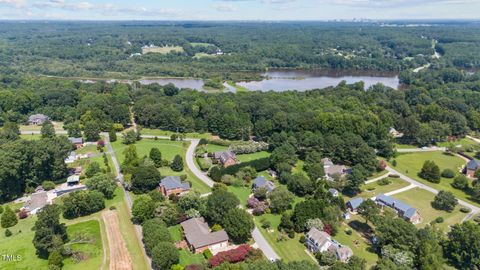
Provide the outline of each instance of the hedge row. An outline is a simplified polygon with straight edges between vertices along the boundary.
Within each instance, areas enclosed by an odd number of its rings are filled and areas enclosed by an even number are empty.
[[[222,168],[221,170],[221,174],[222,176],[227,174],[231,175],[235,175],[241,168],[249,166],[254,168],[258,172],[266,170],[270,167],[270,159],[267,157],[263,157],[265,158],[262,158],[246,162],[241,162],[243,163],[233,165],[226,168]]]

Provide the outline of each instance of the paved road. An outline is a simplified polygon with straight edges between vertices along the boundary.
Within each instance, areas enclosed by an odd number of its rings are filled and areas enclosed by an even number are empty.
[[[439,192],[438,190],[426,185],[411,178],[400,173],[392,168],[388,166],[387,166],[386,170],[388,170],[391,174],[395,174],[400,176],[400,178],[408,182],[428,191],[432,193],[436,194]],[[459,204],[472,210],[467,216],[465,219],[466,220],[470,219],[472,217],[479,212],[480,212],[480,207],[478,207],[474,205],[463,200],[457,198]]]
[[[448,150],[444,147],[428,147],[424,148],[413,148],[401,149],[397,149],[397,152],[400,153],[420,152],[425,152],[440,151],[444,151]]]
[[[480,143],[480,139],[470,136],[467,135],[466,137],[478,143]]]
[[[210,187],[213,187],[214,181],[212,180],[198,168],[195,164],[194,156],[195,154],[195,149],[199,143],[199,139],[185,139],[192,142],[187,150],[186,157],[186,162],[189,169],[201,180]],[[269,260],[279,260],[280,258],[266,240],[256,226],[252,232],[252,236],[258,246]]]

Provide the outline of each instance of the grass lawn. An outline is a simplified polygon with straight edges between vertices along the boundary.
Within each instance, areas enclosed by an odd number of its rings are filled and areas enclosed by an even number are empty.
[[[176,242],[178,242],[182,240],[183,238],[183,234],[182,229],[180,224],[174,226],[172,226],[168,228],[168,229],[173,241]]]
[[[452,144],[455,146],[460,146],[464,148],[471,147],[479,147],[480,145],[476,142],[468,138],[463,138],[461,139],[456,141],[448,142],[443,142],[436,144],[440,147],[448,147]]]
[[[250,188],[246,187],[242,187],[228,186],[228,191],[234,194],[240,200],[240,204],[244,206],[246,206],[247,202],[247,200],[252,192]]]
[[[373,179],[384,175],[388,173],[388,171],[386,170],[384,170],[380,172],[375,172],[372,176],[368,177],[367,181],[368,180]]]
[[[433,220],[438,217],[444,217],[444,222],[436,225],[443,229],[448,229],[449,226],[458,223],[460,223],[467,214],[460,212],[460,206],[458,206],[450,213],[441,210],[437,210],[432,207],[431,203],[434,199],[434,194],[420,188],[416,188],[400,193],[399,193],[392,196],[408,204],[417,209],[422,218],[422,222],[416,226],[423,227],[429,223]]]
[[[0,234],[0,254],[17,255],[21,256],[20,262],[0,260],[0,269],[23,269],[28,270],[43,269],[47,269],[48,261],[38,258],[35,253],[35,249],[32,242],[34,235],[34,231],[31,230],[36,220],[36,216],[30,216],[25,219],[21,220],[13,227],[9,228],[13,235],[7,238],[4,233],[6,229],[1,229]]]
[[[143,128],[141,129],[141,133],[142,135],[161,136],[165,136],[169,137],[174,134],[176,134],[176,132],[169,131],[158,129]],[[188,138],[196,138],[200,139],[202,138],[209,139],[212,137],[211,133],[184,133],[187,139]],[[121,136],[118,138],[121,139]]]
[[[241,162],[246,162],[270,156],[270,153],[265,151],[261,151],[259,152],[254,153],[250,154],[247,154],[237,155],[237,159]]]
[[[207,261],[206,260],[202,253],[196,254],[194,254],[190,251],[185,249],[181,249],[180,251],[179,249],[180,264],[183,266],[187,266],[193,264],[203,264]]]
[[[221,151],[227,151],[229,147],[228,146],[224,146],[213,144],[208,144],[206,147],[208,152],[211,153],[213,153]]]
[[[73,251],[82,253],[86,256],[86,260],[75,262],[72,258],[68,258],[64,261],[64,265],[63,269],[76,269],[80,270],[85,269],[98,269],[101,267],[103,260],[103,254],[101,234],[100,229],[100,224],[98,220],[94,220],[87,221],[68,226],[67,231],[71,243],[80,237],[85,237],[91,242],[85,243],[79,243],[67,244]]]
[[[366,260],[367,262],[367,268],[374,265],[378,259],[378,255],[375,253],[369,250],[370,245],[365,238],[364,238],[357,232],[352,228],[345,224],[340,227],[338,234],[332,238],[341,244],[350,247],[352,250],[354,255]],[[345,231],[348,229],[352,230],[352,234],[348,235]],[[359,222],[363,222],[363,220],[359,220]]]
[[[404,144],[396,143],[395,146],[396,149],[408,149],[417,148],[419,147],[414,145]]]
[[[444,154],[438,151],[433,152],[419,152],[415,153],[401,154],[396,158],[397,166],[393,167],[390,163],[389,165],[399,172],[436,189],[450,191],[458,198],[468,201],[476,205],[480,205],[471,199],[470,195],[460,190],[456,189],[451,186],[453,179],[441,178],[440,184],[432,183],[419,177],[418,174],[421,170],[423,163],[427,160],[432,160],[439,166],[441,170],[449,168],[458,173],[461,167],[465,164],[464,160],[458,157]]]
[[[20,137],[21,139],[28,140],[40,140],[41,138],[41,134],[21,134]]]
[[[208,43],[192,42],[189,44],[193,47],[202,47],[215,46],[214,44]]]
[[[277,228],[280,223],[281,215],[265,214],[254,218],[255,223],[262,234],[275,251],[284,261],[288,262],[292,261],[305,260],[314,261],[306,252],[306,247],[301,243],[299,241],[301,234],[296,234],[295,238],[291,239],[287,237],[284,241],[276,241],[279,234]],[[263,219],[268,220],[271,225],[271,229],[272,230],[268,231],[261,227]]]
[[[186,151],[188,147],[190,142],[186,141],[174,141],[158,139],[159,140],[149,139],[143,139],[135,144],[137,151],[139,157],[148,156],[150,151],[153,147],[157,147],[162,153],[162,158],[167,160],[172,161],[175,155],[181,155],[184,160],[184,171],[180,172],[176,172],[172,171],[169,167],[165,167],[159,168],[162,176],[187,174],[188,178],[192,183],[194,189],[201,193],[207,193],[211,191],[210,188],[194,175],[188,168],[185,161]],[[113,147],[116,153],[117,158],[120,164],[123,162],[124,158],[123,151],[129,146],[122,144],[121,139],[117,141],[112,143],[112,147]]]
[[[386,193],[405,187],[409,185],[409,183],[399,178],[388,178],[391,182],[390,184],[382,186],[383,185],[379,185],[378,181],[373,183],[361,186],[362,192],[356,197],[369,198],[376,196],[381,193]],[[347,198],[345,195],[343,196]]]
[[[167,46],[163,47],[157,47],[149,48],[151,47],[146,48],[142,48],[142,52],[143,54],[150,53],[154,53],[167,54],[173,51],[174,52],[184,52],[183,48],[179,46]]]
[[[21,132],[36,131],[40,131],[42,126],[40,125],[19,125],[19,128]],[[53,126],[54,124],[54,129],[57,131],[64,131],[63,126],[63,122],[52,122]]]

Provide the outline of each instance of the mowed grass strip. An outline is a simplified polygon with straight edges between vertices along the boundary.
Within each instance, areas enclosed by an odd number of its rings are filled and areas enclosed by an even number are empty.
[[[361,188],[363,190],[362,191],[357,197],[367,198],[371,198],[376,196],[382,193],[384,194],[401,188],[405,187],[409,185],[409,183],[399,178],[389,178],[391,177],[387,178],[391,183],[386,185],[380,185],[378,181],[365,185]]]
[[[448,229],[450,226],[461,222],[467,214],[460,212],[460,206],[457,206],[451,213],[441,210],[437,210],[432,207],[431,203],[434,199],[435,195],[430,192],[420,188],[415,188],[410,190],[396,194],[391,197],[393,197],[400,200],[417,209],[422,218],[422,222],[416,226],[423,227],[438,217],[441,217],[445,220],[441,223],[435,225],[443,229]]]
[[[64,265],[63,269],[70,270],[95,269],[99,269],[103,261],[103,250],[100,227],[100,224],[98,220],[91,220],[74,224],[67,227],[67,231],[70,241],[66,244],[75,252],[80,252],[84,255],[86,259],[78,262],[71,257],[64,260]],[[77,241],[81,239],[87,239],[87,241]]]
[[[425,161],[430,160],[435,162],[439,166],[441,171],[448,168],[459,174],[460,169],[467,163],[462,159],[458,157],[443,153],[439,151],[435,151],[433,152],[419,152],[415,153],[401,154],[396,158],[397,164],[394,168],[390,162],[389,166],[390,166],[399,172],[408,176],[418,181],[438,190],[444,190],[452,192],[457,198],[468,201],[473,204],[480,206],[480,204],[473,200],[470,195],[461,190],[456,189],[451,186],[453,179],[441,178],[441,180],[438,184],[430,182],[419,177],[418,174],[421,170]]]

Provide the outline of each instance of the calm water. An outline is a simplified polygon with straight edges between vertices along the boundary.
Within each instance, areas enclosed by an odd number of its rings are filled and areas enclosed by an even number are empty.
[[[295,90],[302,91],[314,89],[319,89],[337,85],[344,80],[349,84],[361,81],[365,82],[365,89],[375,84],[380,83],[398,90],[399,84],[399,80],[397,74],[393,73],[379,72],[351,71],[333,71],[329,70],[313,71],[283,71],[269,71],[262,75],[266,78],[260,81],[240,82],[237,84],[250,90],[271,91],[280,91]],[[139,80],[140,83],[145,85],[155,83],[162,85],[172,83],[180,88],[189,88],[199,90],[203,90],[203,80],[199,79],[163,78],[159,79],[149,79]],[[226,91],[236,91],[233,87],[226,85]]]

